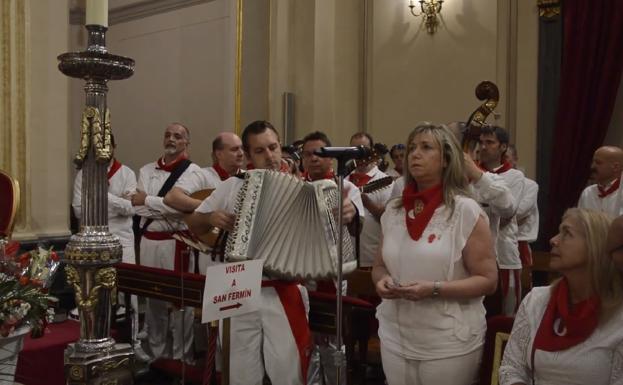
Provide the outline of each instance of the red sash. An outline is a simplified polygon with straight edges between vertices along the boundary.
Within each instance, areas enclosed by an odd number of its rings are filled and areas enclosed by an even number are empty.
[[[365,173],[358,173],[354,172],[349,175],[349,181],[355,185],[357,187],[361,187],[366,185],[372,178],[372,176],[370,176]]]
[[[113,159],[113,162],[107,174],[107,178],[109,182],[110,180],[115,173],[121,168],[122,164],[118,161],[115,159]]]
[[[274,287],[282,304],[297,346],[302,372],[303,383],[306,383],[307,375],[313,344],[306,314],[305,308],[297,282],[278,280],[264,280],[261,287]]]
[[[172,172],[177,166],[180,162],[188,158],[186,153],[182,153],[181,155],[172,162],[168,164],[165,164],[164,159],[164,157],[158,159],[156,169],[160,169],[168,172]]]
[[[536,349],[552,352],[555,351],[565,350],[581,343],[587,339],[593,332],[598,325],[600,308],[600,302],[599,297],[595,296],[573,305],[572,309],[569,308],[569,291],[567,279],[563,278],[553,290],[552,294],[534,339],[533,348],[533,354]]]
[[[441,183],[426,190],[419,192],[415,183],[412,183],[404,187],[402,197],[405,210],[406,225],[411,238],[416,241],[419,240],[422,234],[432,217],[436,208],[440,206],[443,201],[443,188]]]
[[[598,195],[601,199],[611,194],[617,190],[619,188],[620,184],[620,177],[616,179],[612,185],[608,188],[607,189],[599,185],[598,184],[598,188],[599,192]]]
[[[214,170],[216,171],[222,181],[224,181],[230,177],[230,174],[224,169],[220,166],[221,165],[217,163],[213,165]]]
[[[144,231],[142,235],[144,238],[152,240],[175,240],[174,268],[174,271],[179,271],[188,272],[190,259],[190,255],[188,250],[188,246],[184,243],[172,237],[173,233],[169,232],[162,232]],[[182,231],[187,236],[191,236],[186,231]]]

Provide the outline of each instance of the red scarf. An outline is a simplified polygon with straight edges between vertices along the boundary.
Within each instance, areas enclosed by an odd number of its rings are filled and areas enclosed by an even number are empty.
[[[107,174],[107,178],[109,182],[110,180],[115,173],[121,168],[122,164],[118,161],[115,159],[113,159],[113,162]]]
[[[160,169],[168,172],[172,172],[178,165],[183,160],[187,159],[187,155],[184,153],[179,156],[174,161],[169,164],[165,164],[164,159],[164,157],[158,159],[156,169]]]
[[[550,352],[564,350],[580,344],[590,336],[598,325],[600,308],[600,302],[599,297],[593,296],[588,299],[574,305],[572,310],[569,307],[569,291],[567,279],[563,278],[557,285],[552,294],[536,334],[533,346],[533,350],[538,349]]]
[[[356,187],[360,187],[364,186],[369,182],[372,177],[364,173],[363,173],[354,172],[349,175],[349,181],[353,183]]]
[[[224,181],[230,177],[230,174],[217,163],[213,165],[214,170],[216,171],[222,181]]]
[[[335,180],[335,175],[333,169],[330,169],[325,175],[322,179],[329,180]],[[307,171],[305,171],[302,176],[303,180],[310,182],[313,181]]]
[[[501,174],[513,168],[512,164],[510,162],[506,161],[498,168],[493,170],[488,170],[484,164],[479,165],[482,170],[485,171],[491,172],[497,174]]]
[[[620,177],[616,179],[612,185],[608,188],[607,189],[599,185],[598,186],[599,193],[598,195],[601,199],[611,194],[617,190],[619,188],[620,184]]]
[[[405,211],[406,225],[411,238],[416,241],[420,239],[421,235],[431,219],[437,207],[441,205],[443,201],[443,188],[441,184],[436,185],[424,191],[418,191],[415,183],[411,183],[404,188],[402,196]],[[415,212],[417,202],[420,212]]]

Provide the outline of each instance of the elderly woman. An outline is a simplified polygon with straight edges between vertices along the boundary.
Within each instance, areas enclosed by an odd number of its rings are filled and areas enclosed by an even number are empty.
[[[487,217],[476,202],[468,197],[463,154],[456,139],[447,127],[421,123],[408,137],[404,170],[405,186],[402,197],[389,201],[385,212],[381,219],[383,242],[373,268],[372,277],[382,301],[377,310],[383,368],[389,385],[407,384],[418,385],[472,384],[477,377],[486,327],[483,296],[494,292],[497,282],[496,262]]]
[[[623,297],[621,274],[615,267],[606,249],[606,239],[610,221],[606,215],[595,211],[574,208],[567,211],[560,226],[559,234],[550,240],[553,255],[549,266],[561,273],[563,278],[555,282],[551,286],[534,288],[524,299],[519,309],[500,369],[500,384],[505,385],[526,384],[589,384],[594,385],[623,384],[623,310],[621,305]]]

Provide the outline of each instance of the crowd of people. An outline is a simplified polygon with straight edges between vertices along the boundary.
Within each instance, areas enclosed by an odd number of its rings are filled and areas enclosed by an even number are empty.
[[[538,185],[517,168],[518,155],[507,131],[499,126],[484,126],[476,145],[464,149],[460,144],[466,124],[455,122],[444,125],[421,123],[400,143],[390,147],[391,168],[384,158],[386,147],[378,144],[369,133],[353,133],[349,145],[373,148],[375,156],[354,163],[344,182],[343,217],[351,236],[358,238],[358,267],[369,270],[380,301],[377,311],[383,368],[388,384],[474,384],[478,379],[488,316],[499,313],[516,318],[500,370],[500,384],[623,384],[623,333],[621,328],[623,288],[619,269],[623,267],[623,191],[619,185],[623,169],[623,149],[607,146],[596,149],[591,166],[593,183],[584,190],[576,208],[569,209],[563,216],[559,234],[551,239],[551,267],[563,277],[547,287],[522,287],[521,271],[532,266],[531,243],[538,239]],[[168,124],[163,135],[163,154],[140,169],[138,177],[116,159],[111,160],[108,173],[109,228],[122,241],[124,262],[136,263],[131,216],[140,215],[140,265],[171,270],[205,273],[208,265],[224,262],[217,252],[200,253],[197,258],[174,234],[182,230],[200,234],[214,227],[231,232],[235,224],[234,206],[244,179],[235,177],[248,169],[266,169],[289,173],[308,182],[336,178],[331,159],[317,156],[316,149],[333,145],[326,134],[316,131],[289,146],[283,146],[277,130],[267,121],[255,121],[247,126],[240,137],[228,131],[217,135],[212,144],[213,165],[203,168],[190,161],[190,130],[181,123]],[[263,278],[259,311],[232,318],[231,330],[230,380],[231,384],[262,384],[265,373],[274,384],[322,384],[322,380],[308,375],[313,341],[307,322],[308,303],[305,285],[266,274]],[[163,301],[147,300],[143,335],[134,333],[134,347],[146,361],[162,356],[194,363],[192,309],[177,309]],[[77,215],[80,211],[81,173],[75,180],[73,206]],[[370,192],[363,192],[368,184],[390,177],[386,187]],[[206,199],[198,198],[195,193],[208,189],[214,191]]]

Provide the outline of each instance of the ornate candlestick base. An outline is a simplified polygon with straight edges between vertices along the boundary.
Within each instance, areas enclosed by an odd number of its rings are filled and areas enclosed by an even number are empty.
[[[133,74],[134,60],[107,53],[105,39],[106,27],[95,25],[87,25],[88,35],[88,46],[84,52],[65,53],[59,56],[59,70],[68,76],[85,79],[86,105],[82,116],[80,148],[73,161],[82,169],[81,223],[80,232],[72,236],[65,250],[67,282],[73,286],[81,324],[79,341],[69,345],[65,352],[65,369],[67,384],[76,385],[132,384],[133,350],[129,344],[118,344],[110,337],[111,315],[111,296],[116,286],[116,271],[113,265],[122,260],[122,247],[118,238],[110,233],[108,227],[108,192],[107,169],[112,157],[112,133],[106,97],[108,81],[124,79]]]

